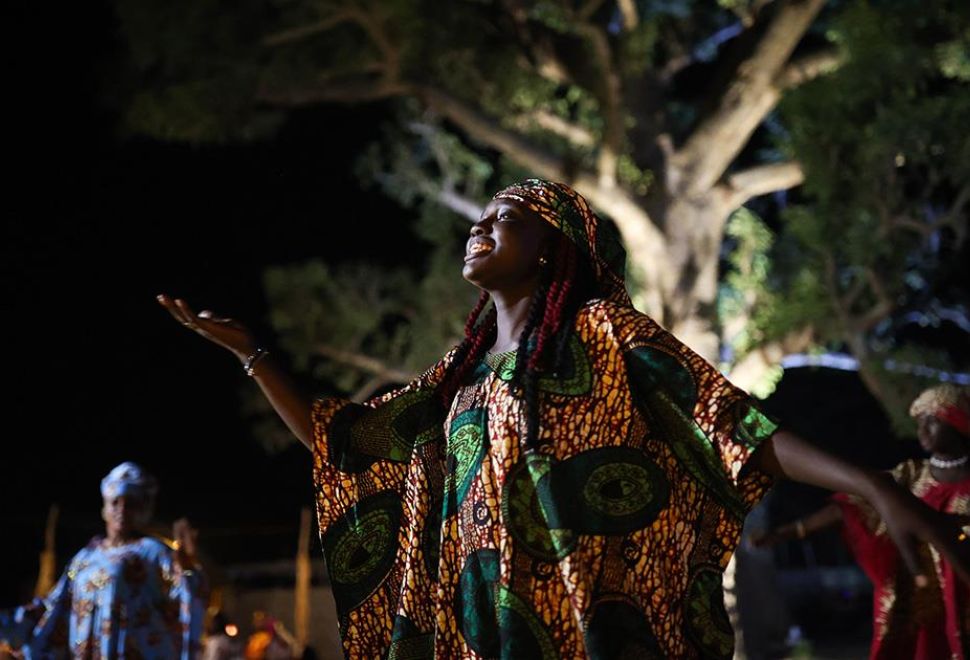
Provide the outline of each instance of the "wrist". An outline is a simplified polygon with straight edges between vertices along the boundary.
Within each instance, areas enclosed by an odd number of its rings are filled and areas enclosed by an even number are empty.
[[[243,361],[243,369],[247,376],[252,377],[254,376],[257,365],[263,361],[269,353],[267,350],[261,347],[256,347],[246,357]]]
[[[259,347],[258,343],[253,342],[247,344],[243,347],[230,349],[234,356],[239,360],[244,366],[247,360]]]

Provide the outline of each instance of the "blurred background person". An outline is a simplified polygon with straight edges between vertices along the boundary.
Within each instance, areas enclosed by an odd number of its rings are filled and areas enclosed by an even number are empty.
[[[756,545],[763,546],[794,538],[800,539],[830,526],[841,525],[843,536],[857,562],[873,583],[873,634],[870,659],[914,658],[929,660],[941,658],[963,659],[968,657],[967,647],[970,642],[970,587],[956,575],[951,565],[929,545],[920,546],[918,554],[922,575],[927,577],[922,584],[912,579],[887,532],[886,524],[867,503],[855,496],[840,493],[833,496],[832,503],[810,515],[769,531],[753,540]],[[892,478],[941,514],[961,516],[964,523],[970,521],[970,388],[946,384],[925,390],[913,401],[909,414],[917,420],[919,442],[930,458],[906,460],[891,471]],[[959,537],[970,550],[965,530]]]
[[[246,660],[290,660],[293,656],[294,640],[292,636],[278,620],[262,611],[257,610],[253,614],[252,622],[254,631],[250,636],[246,644],[245,655]]]
[[[49,594],[13,611],[0,612],[0,641],[29,658],[46,657],[103,658],[138,657],[149,659],[192,658],[199,652],[204,610],[204,579],[195,557],[195,533],[184,518],[174,523],[174,548],[159,539],[142,533],[152,514],[157,487],[156,480],[137,465],[127,461],[114,468],[101,482],[105,535],[94,537],[87,546],[74,556]]]
[[[202,660],[240,660],[243,656],[241,642],[238,637],[238,628],[231,622],[224,612],[218,611],[212,618],[204,644]]]

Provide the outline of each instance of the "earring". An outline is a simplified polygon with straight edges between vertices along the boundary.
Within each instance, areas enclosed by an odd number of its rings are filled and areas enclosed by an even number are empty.
[[[542,266],[546,266],[548,262],[547,258],[545,256],[541,256],[539,260],[539,264]]]

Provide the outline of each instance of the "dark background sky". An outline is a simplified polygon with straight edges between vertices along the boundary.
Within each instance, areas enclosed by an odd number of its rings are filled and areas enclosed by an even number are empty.
[[[274,140],[244,147],[187,147],[119,136],[116,111],[103,95],[124,56],[106,3],[71,3],[52,16],[33,15],[25,1],[6,8],[16,15],[3,22],[7,66],[7,168],[2,243],[3,375],[3,446],[0,477],[0,608],[26,597],[35,578],[46,510],[55,501],[63,508],[57,543],[59,567],[100,528],[98,481],[122,459],[143,462],[161,481],[157,517],[163,524],[188,514],[201,531],[201,547],[220,563],[292,556],[300,507],[311,503],[309,455],[300,445],[270,456],[257,444],[239,410],[239,392],[246,379],[236,362],[171,321],[153,298],[164,291],[248,321],[270,345],[260,273],[265,266],[309,259],[390,258],[392,246],[410,245],[405,212],[376,194],[361,192],[351,169],[357,153],[379,133],[384,107],[324,108],[294,114]],[[852,374],[801,371],[789,373],[769,407],[800,431],[846,453],[891,465],[903,449],[889,441],[886,421]]]
[[[294,114],[274,141],[242,147],[193,147],[125,137],[118,132],[116,109],[104,97],[124,55],[107,3],[65,7],[53,22],[22,5],[10,7],[14,20],[4,21],[14,96],[8,106],[7,190],[0,250],[5,389],[0,513],[0,608],[22,598],[35,578],[45,516],[51,502],[61,503],[57,546],[60,565],[101,528],[99,480],[121,460],[139,460],[161,480],[157,519],[165,523],[187,514],[201,530],[204,548],[222,562],[292,556],[300,508],[311,502],[309,453],[299,445],[269,456],[255,440],[239,411],[240,391],[247,381],[236,360],[182,329],[155,301],[156,293],[167,292],[245,320],[272,346],[261,283],[262,268],[319,256],[330,259],[375,257],[408,240],[406,213],[379,195],[362,193],[351,171],[357,152],[377,136],[384,107],[331,108]]]

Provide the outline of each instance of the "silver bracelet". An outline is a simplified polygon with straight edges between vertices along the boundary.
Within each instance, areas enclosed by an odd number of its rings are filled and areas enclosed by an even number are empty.
[[[253,377],[256,364],[260,359],[269,354],[269,352],[262,348],[258,347],[248,356],[244,364],[244,370],[247,376]]]

